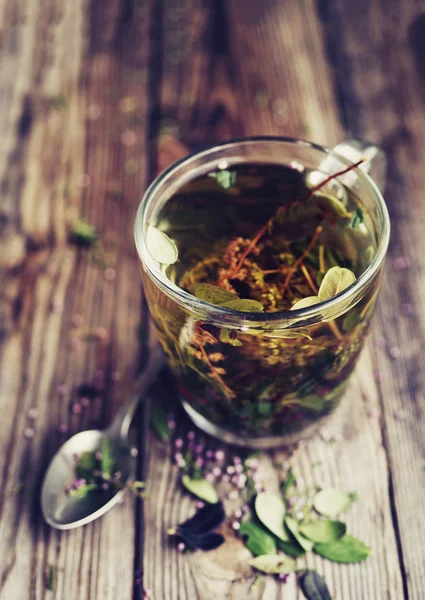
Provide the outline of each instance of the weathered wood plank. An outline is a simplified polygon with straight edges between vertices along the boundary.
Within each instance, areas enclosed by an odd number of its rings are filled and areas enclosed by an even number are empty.
[[[139,361],[140,282],[131,224],[146,175],[145,128],[149,14],[147,2],[141,2],[131,11],[131,3],[109,2],[106,11],[104,3],[31,1],[1,3],[1,35],[0,86],[2,147],[0,157],[1,288],[0,293],[0,406],[4,417],[0,435],[2,484],[0,494],[0,599],[78,598],[84,600],[133,597],[134,503],[130,499],[100,521],[70,533],[59,533],[45,527],[39,511],[39,486],[50,457],[67,436],[58,432],[58,426],[67,426],[70,433],[107,422],[129,390]],[[105,264],[93,264],[88,253],[67,243],[68,229],[79,214],[98,229],[103,244]],[[77,386],[95,382],[99,385],[99,397],[88,405],[75,403]],[[46,590],[46,573],[51,565],[58,569],[56,592]],[[96,334],[94,341],[85,341],[88,335]]]
[[[355,136],[366,136],[383,145],[389,156],[388,182],[385,195],[392,219],[392,233],[387,270],[383,283],[375,329],[374,363],[380,372],[379,394],[383,417],[383,432],[391,472],[390,489],[395,524],[400,536],[400,552],[409,598],[422,598],[425,581],[425,570],[422,552],[425,527],[422,521],[415,518],[425,504],[424,456],[423,452],[425,420],[422,405],[425,387],[425,378],[421,363],[425,324],[422,298],[425,284],[425,273],[421,260],[424,249],[423,225],[425,216],[423,201],[424,178],[423,165],[425,150],[423,44],[425,30],[423,2],[360,4],[354,12],[346,2],[331,3],[323,2],[323,20],[328,23],[327,32],[328,47],[333,57],[343,112],[348,126]]]
[[[313,1],[257,4],[248,0],[241,11],[239,2],[204,4],[193,7],[190,15],[197,14],[197,33],[185,44],[194,51],[201,46],[209,56],[190,60],[194,67],[188,71],[184,61],[173,63],[162,61],[162,78],[158,87],[159,100],[169,119],[169,132],[180,134],[180,142],[170,135],[161,139],[158,145],[158,167],[163,167],[186,152],[188,147],[195,147],[231,136],[268,133],[306,137],[330,146],[343,139],[344,135],[338,112],[338,99],[326,53],[320,20]],[[306,485],[318,484],[358,491],[360,499],[352,508],[347,518],[349,529],[373,548],[373,556],[360,565],[342,566],[333,564],[314,556],[308,559],[308,565],[323,573],[335,598],[399,598],[403,596],[402,575],[397,553],[397,541],[391,514],[387,458],[379,419],[371,419],[368,415],[377,412],[380,405],[378,392],[372,371],[369,348],[364,354],[341,411],[322,433],[298,450],[292,461],[301,481]],[[155,597],[208,599],[217,597],[302,598],[294,579],[284,587],[268,577],[257,589],[250,589],[254,579],[246,573],[246,549],[235,539],[213,553],[179,556],[166,540],[165,530],[190,515],[189,502],[178,486],[177,470],[164,461],[166,450],[153,441],[149,451],[148,480],[150,499],[146,504],[146,529],[145,583]],[[177,38],[186,27],[189,17],[183,10],[171,23],[164,15],[163,39],[158,40],[157,51],[159,56],[167,38]],[[270,469],[270,456],[263,459],[263,473],[269,485],[275,485]],[[286,460],[285,453],[272,453],[276,460]],[[182,90],[192,90],[188,98]],[[312,466],[322,460],[322,468]],[[218,37],[219,43],[215,45],[210,41]],[[332,443],[325,441],[333,438],[340,441]],[[164,57],[170,54],[162,50]]]

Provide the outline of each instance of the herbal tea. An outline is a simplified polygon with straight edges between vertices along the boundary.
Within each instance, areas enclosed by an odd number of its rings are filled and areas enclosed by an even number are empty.
[[[275,164],[245,163],[197,176],[178,190],[162,207],[147,232],[147,246],[152,257],[157,260],[169,281],[204,301],[244,313],[245,326],[233,328],[220,327],[184,309],[157,287],[147,275],[144,280],[151,315],[161,343],[168,356],[185,407],[194,420],[222,438],[236,443],[261,446],[261,440],[275,438],[290,444],[320,424],[337,406],[362,346],[374,306],[378,283],[378,277],[355,305],[348,301],[336,316],[330,308],[323,307],[321,320],[313,323],[301,315],[295,326],[245,325],[249,314],[299,310],[329,300],[353,284],[369,265],[376,253],[377,237],[372,220],[359,199],[342,183],[354,166],[332,177],[317,171]]]

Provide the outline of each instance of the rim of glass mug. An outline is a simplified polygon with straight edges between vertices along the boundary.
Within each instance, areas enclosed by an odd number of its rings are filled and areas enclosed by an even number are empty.
[[[236,150],[254,143],[295,145],[320,152],[326,157],[333,157],[344,166],[349,166],[353,163],[334,151],[308,141],[288,137],[270,136],[254,136],[230,140],[190,154],[175,162],[162,172],[152,183],[144,194],[137,211],[134,230],[135,242],[142,265],[155,284],[178,304],[199,317],[215,324],[242,330],[247,327],[262,327],[266,329],[270,326],[284,328],[293,328],[323,322],[325,309],[327,318],[334,318],[344,312],[360,300],[368,286],[372,284],[385,259],[390,237],[390,224],[388,211],[381,193],[372,179],[359,167],[352,169],[362,183],[366,184],[377,208],[382,227],[378,234],[376,253],[367,269],[361,274],[353,284],[335,297],[306,308],[264,313],[247,313],[214,305],[197,298],[171,282],[161,270],[157,261],[150,256],[146,243],[146,233],[153,204],[163,197],[161,192],[165,193],[164,203],[183,185],[198,175],[215,170],[220,160],[225,160],[229,166],[254,161],[254,156],[247,159],[237,155]],[[235,148],[235,157],[220,157],[221,152]],[[190,165],[199,160],[205,160],[201,168],[191,170]],[[179,171],[183,169],[185,173],[180,177],[174,178]]]

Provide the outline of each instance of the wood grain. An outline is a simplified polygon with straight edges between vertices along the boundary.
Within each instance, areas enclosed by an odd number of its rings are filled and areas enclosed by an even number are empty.
[[[76,598],[80,599],[131,598],[133,589],[134,525],[134,503],[129,499],[104,519],[74,532],[58,533],[44,525],[39,511],[39,486],[50,457],[67,436],[57,433],[58,425],[68,425],[69,433],[107,423],[132,383],[139,358],[138,339],[141,299],[137,261],[133,245],[132,220],[146,176],[145,129],[149,15],[147,3],[140,2],[133,12],[129,3],[109,2],[107,11],[103,3],[31,1],[1,3],[2,49],[0,76],[2,107],[0,126],[3,141],[0,160],[2,246],[1,253],[2,284],[0,294],[1,352],[0,403],[2,414],[0,469],[3,481],[0,494],[0,538],[2,561],[0,569],[0,599]],[[97,257],[106,264],[93,264],[93,254],[68,244],[68,229],[79,214],[97,228],[105,251]],[[75,391],[82,383],[99,383],[99,396],[78,414],[74,414]],[[51,565],[58,571],[56,592],[46,590],[46,575]],[[38,411],[35,420],[29,419],[30,409]]]
[[[198,42],[192,38],[194,48],[204,40],[220,39],[220,46],[207,71],[200,64],[189,72],[181,65],[163,64],[159,100],[168,114],[174,116],[173,130],[181,132],[180,141],[168,136],[168,152],[159,144],[159,163],[161,167],[186,152],[187,148],[232,136],[268,133],[306,137],[330,146],[345,138],[338,116],[336,86],[329,67],[319,15],[313,2],[258,3],[246,1],[242,12],[238,2],[216,3],[209,16],[205,6],[196,7],[199,12]],[[326,429],[298,451],[292,460],[300,481],[307,486],[316,484],[358,491],[360,499],[347,517],[349,529],[373,548],[373,556],[361,565],[340,566],[312,556],[306,565],[323,573],[335,598],[401,598],[403,594],[402,572],[397,551],[398,533],[394,531],[387,455],[380,420],[367,416],[380,410],[379,392],[373,375],[370,346],[364,353],[342,410]],[[176,469],[164,464],[164,451],[154,446],[150,450],[148,475],[150,496],[155,501],[146,505],[146,540],[150,550],[145,557],[145,581],[155,597],[208,599],[217,597],[236,598],[301,598],[294,580],[285,587],[268,577],[258,588],[252,588],[253,576],[246,569],[246,551],[233,535],[232,543],[208,555],[179,556],[169,549],[164,534],[166,528],[188,517],[188,501],[176,484]],[[191,97],[191,114],[182,114],[179,108],[182,98],[175,83],[184,79],[184,89],[199,90],[199,98]],[[187,26],[184,17],[170,25],[164,17],[164,39],[174,35],[172,27],[184,30]],[[270,477],[271,456],[263,458],[264,478]],[[153,554],[156,558],[154,562],[171,566],[169,571],[161,566],[161,578],[150,560]],[[197,122],[198,106],[202,106],[205,124]],[[285,454],[273,454],[275,460],[286,460]],[[214,132],[207,126],[216,117]],[[313,467],[319,460],[323,466],[319,469]],[[212,80],[207,97],[203,93]],[[277,485],[272,476],[268,485]],[[161,516],[157,512],[157,505],[162,507]],[[196,122],[195,131],[189,126]],[[206,33],[205,23],[210,23]]]
[[[420,258],[424,250],[423,164],[425,159],[424,74],[425,5],[422,0],[351,2],[344,0],[269,0],[265,2],[210,0],[117,1],[0,0],[0,408],[3,423],[0,432],[0,554],[0,600],[132,599],[136,535],[134,503],[129,499],[102,520],[74,532],[59,534],[43,525],[38,502],[40,484],[48,461],[65,436],[56,432],[59,425],[68,425],[69,433],[107,422],[130,386],[140,362],[138,328],[143,316],[138,270],[132,238],[132,223],[137,204],[149,178],[188,151],[231,137],[258,134],[299,136],[330,146],[352,135],[383,144],[390,164],[386,195],[393,226],[389,259],[371,339],[364,352],[341,410],[320,434],[298,449],[291,460],[301,485],[322,485],[357,491],[360,497],[347,514],[348,529],[373,548],[373,555],[361,565],[336,565],[312,555],[306,564],[324,574],[334,598],[347,600],[422,599],[425,577],[423,510],[425,506],[424,463],[424,377],[420,359],[425,327],[422,297],[425,275]],[[171,461],[172,448],[150,435],[147,440],[148,501],[144,503],[144,584],[156,599],[302,599],[294,577],[284,586],[268,576],[254,586],[254,574],[245,566],[250,555],[228,526],[226,545],[211,553],[179,554],[165,531],[194,512],[194,502],[181,490],[179,471]],[[68,242],[68,229],[79,215],[94,225],[100,233],[104,250],[96,256]],[[97,398],[77,415],[72,411],[79,384],[98,382],[106,373]],[[270,489],[278,485],[272,461],[289,461],[287,452],[272,452],[261,456],[261,475]],[[57,567],[56,591],[46,590],[46,574],[50,566]],[[178,411],[178,426],[184,434],[190,425]],[[228,514],[236,504],[225,497]]]

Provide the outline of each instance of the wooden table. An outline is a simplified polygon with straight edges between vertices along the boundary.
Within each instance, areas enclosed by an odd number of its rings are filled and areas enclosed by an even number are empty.
[[[128,390],[142,361],[139,329],[147,327],[132,232],[133,219],[140,196],[157,171],[187,151],[226,138],[252,134],[297,135],[331,147],[350,135],[380,143],[389,157],[387,199],[393,227],[387,267],[372,334],[340,413],[324,430],[296,452],[291,462],[301,481],[358,491],[359,499],[347,515],[350,531],[373,547],[373,555],[361,565],[341,566],[312,556],[306,563],[324,574],[334,598],[345,600],[424,599],[425,582],[425,488],[424,484],[425,390],[422,342],[425,329],[423,253],[425,249],[424,175],[425,153],[425,4],[422,0],[351,2],[347,0],[161,0],[1,0],[0,119],[0,417],[0,600],[128,600],[142,597],[141,587],[132,583],[142,567],[144,585],[156,600],[238,598],[302,598],[293,578],[285,587],[269,576],[252,589],[253,577],[245,567],[249,554],[236,538],[214,553],[179,554],[165,530],[190,515],[195,504],[182,490],[170,447],[148,434],[146,474],[149,496],[142,509],[130,498],[97,523],[62,534],[45,526],[39,508],[40,482],[50,458],[69,433],[107,423]],[[79,215],[100,231],[104,252],[93,255],[68,243],[68,230]],[[86,382],[99,385],[99,396],[84,407],[75,402],[78,387]],[[282,453],[262,456],[264,477],[273,484],[272,460],[282,460]],[[52,567],[58,572],[55,591],[47,590],[46,575]]]

